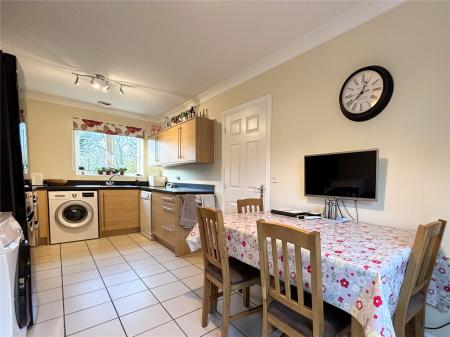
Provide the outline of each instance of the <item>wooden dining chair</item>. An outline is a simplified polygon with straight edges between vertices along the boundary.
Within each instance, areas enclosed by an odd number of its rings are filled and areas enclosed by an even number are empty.
[[[266,222],[260,219],[257,223],[263,306],[263,337],[268,337],[272,326],[277,328],[290,337],[331,337],[345,335],[349,330],[351,319],[350,315],[336,307],[323,302],[322,289],[322,273],[320,239],[320,232],[307,232],[281,224]],[[303,291],[302,249],[310,251],[311,279],[311,296]],[[275,276],[271,282],[269,271],[268,239],[269,237],[272,253],[272,265],[274,269],[274,274],[278,274],[279,258],[277,250],[277,240],[281,242],[282,266],[284,286],[280,282],[280,278]],[[290,280],[289,256],[294,256],[294,262],[290,264],[294,267],[296,277],[295,283],[296,289],[296,297],[293,293]],[[292,247],[293,251],[288,249]]]
[[[234,315],[230,315],[230,310],[231,292],[238,290],[245,289],[248,295],[250,287],[260,283],[260,274],[258,270],[238,260],[228,256],[225,238],[223,216],[222,211],[206,208],[197,208],[197,214],[204,265],[204,283],[203,296],[202,319],[202,327],[206,327],[208,320],[208,311],[212,313],[216,311],[218,297],[223,296],[222,327],[221,337],[226,337],[228,334],[229,321],[239,319],[255,313],[261,310],[261,306],[256,307],[239,313]],[[249,307],[249,297],[243,296],[244,306]],[[218,288],[222,289],[222,292],[218,293]]]
[[[264,210],[263,205],[263,199],[261,198],[249,198],[247,199],[241,199],[237,200],[237,209],[239,214],[244,213],[249,213],[253,212],[262,211]]]
[[[426,298],[427,292],[436,260],[443,236],[446,224],[446,220],[439,220],[428,224],[419,226],[416,235],[400,292],[399,299],[393,320],[395,332],[397,337],[405,337],[407,324],[414,319],[414,337],[424,337],[424,323]]]

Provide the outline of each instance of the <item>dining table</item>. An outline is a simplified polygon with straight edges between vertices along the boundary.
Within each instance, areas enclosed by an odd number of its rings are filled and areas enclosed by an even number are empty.
[[[308,220],[271,213],[269,211],[238,214],[224,214],[225,239],[229,256],[237,259],[251,266],[259,269],[259,257],[257,231],[257,220],[261,219],[286,225],[307,231],[320,231],[323,281],[322,287],[323,300],[349,313],[352,317],[352,336],[381,337],[395,337],[392,318],[398,302],[399,295],[415,236],[417,230],[352,221],[345,222],[323,218]],[[450,308],[450,260],[441,247],[436,261],[426,298],[427,303],[435,307],[442,312],[447,312]],[[304,291],[311,291],[311,278],[308,251],[302,249]],[[186,241],[192,252],[201,248],[200,236],[197,223],[187,236]],[[296,283],[294,247],[289,248],[290,278],[292,284]],[[282,267],[283,263],[278,263],[280,277],[284,278]],[[278,257],[282,262],[283,256],[280,243]],[[273,263],[269,263],[271,275],[274,275]],[[269,261],[271,261],[271,245],[269,245]]]

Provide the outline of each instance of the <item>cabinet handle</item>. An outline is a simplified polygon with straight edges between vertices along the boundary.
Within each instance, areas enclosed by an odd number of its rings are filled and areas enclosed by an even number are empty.
[[[174,198],[166,197],[161,197],[161,199],[170,201],[174,201]]]
[[[163,225],[161,225],[162,228],[168,231],[172,232],[173,230],[173,229]]]
[[[162,208],[166,210],[167,211],[168,211],[172,213],[174,213],[174,210],[171,208],[163,206],[159,206]]]

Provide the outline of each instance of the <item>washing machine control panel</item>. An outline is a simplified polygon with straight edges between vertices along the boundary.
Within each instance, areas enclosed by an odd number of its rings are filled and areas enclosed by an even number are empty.
[[[82,196],[83,198],[90,197],[95,197],[95,196],[94,192],[82,192]]]

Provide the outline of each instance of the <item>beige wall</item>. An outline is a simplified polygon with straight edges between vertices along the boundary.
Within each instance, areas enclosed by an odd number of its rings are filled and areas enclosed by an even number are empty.
[[[402,227],[415,228],[418,224],[440,218],[450,219],[450,155],[449,66],[450,62],[449,43],[449,3],[406,3],[263,74],[205,102],[200,109],[207,107],[209,114],[220,122],[222,112],[261,96],[271,94],[273,100],[271,162],[271,176],[277,177],[279,182],[271,185],[271,207],[305,207],[320,209],[321,199],[305,198],[303,191],[303,159],[305,154],[373,148],[379,148],[380,160],[379,202],[360,202],[360,218],[365,221]],[[377,117],[367,122],[355,123],[345,118],[339,110],[338,95],[342,84],[348,75],[358,68],[374,64],[384,66],[392,73],[395,84],[394,94],[387,108]],[[221,175],[220,146],[216,146],[217,152],[216,164],[212,166],[187,166],[179,168],[167,168],[163,171],[170,179],[215,181],[220,185]],[[450,230],[446,230],[444,245],[450,254]]]
[[[73,144],[72,117],[79,117],[132,126],[150,128],[151,122],[133,119],[75,107],[29,99],[27,101],[27,115],[29,139],[30,173],[42,173],[45,179],[51,178],[72,179],[99,179],[99,176],[77,176],[74,170],[73,157]],[[128,178],[120,177],[124,180]]]

